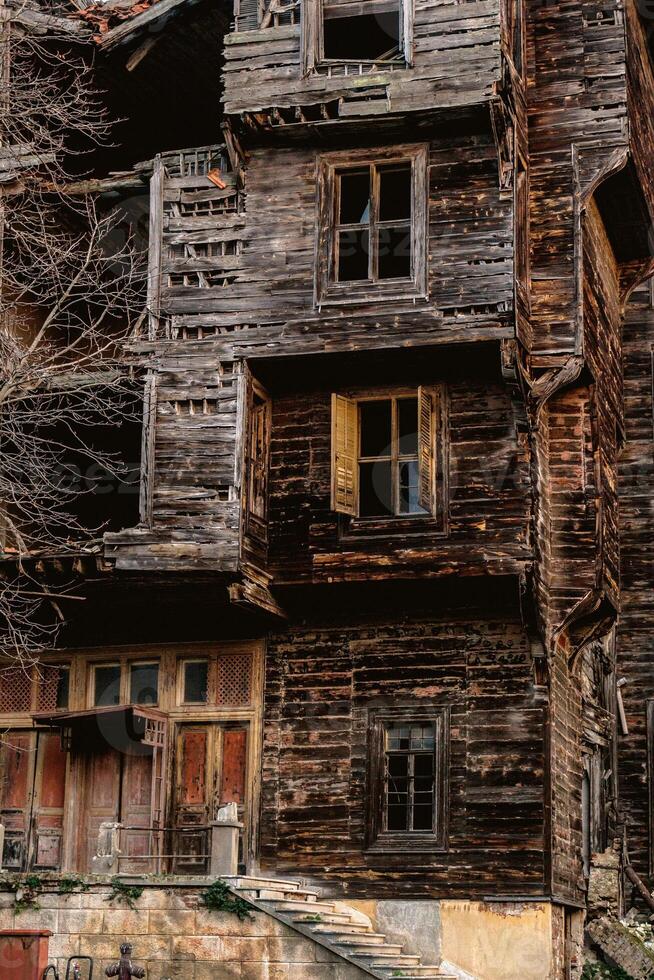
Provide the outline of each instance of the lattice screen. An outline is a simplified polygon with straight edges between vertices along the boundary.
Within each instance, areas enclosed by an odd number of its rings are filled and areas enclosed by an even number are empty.
[[[232,654],[217,658],[217,703],[221,705],[237,706],[250,704],[252,696],[252,656],[248,654]]]
[[[0,672],[0,713],[7,713],[30,712],[32,705],[32,669],[4,668]]]
[[[58,706],[57,702],[58,686],[61,672],[59,666],[45,666],[37,669],[38,687],[38,710],[43,711],[56,710]]]

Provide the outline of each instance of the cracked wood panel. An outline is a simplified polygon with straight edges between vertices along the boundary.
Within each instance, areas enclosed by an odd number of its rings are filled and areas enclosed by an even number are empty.
[[[331,390],[319,389],[273,399],[272,418],[269,525],[269,559],[276,583],[350,581],[409,576],[434,577],[454,574],[517,573],[532,557],[529,535],[530,512],[527,443],[516,434],[509,395],[500,385],[470,381],[445,385],[445,443],[438,455],[439,480],[445,502],[442,519],[418,518],[395,522],[394,530],[385,530],[384,521],[362,523],[335,515],[330,506]],[[438,377],[416,377],[416,383],[437,383]]]
[[[533,694],[528,641],[509,610],[501,623],[478,620],[470,608],[460,623],[413,614],[400,625],[392,618],[400,611],[390,606],[385,614],[358,625],[332,616],[328,625],[315,620],[272,637],[267,656],[267,697],[264,730],[262,833],[262,869],[291,870],[361,898],[413,896],[472,897],[495,893],[543,894],[543,706]],[[418,705],[422,702],[450,707],[448,850],[437,854],[373,854],[367,850],[369,816],[366,805],[368,710],[383,703]]]
[[[474,104],[490,99],[501,73],[500,0],[475,0],[464,5],[417,0],[413,17],[412,67],[384,68],[383,61],[360,72],[345,76],[341,65],[332,70],[320,65],[309,75],[303,74],[301,24],[272,26],[264,29],[234,33],[225,37],[225,106],[227,113],[240,113],[272,107],[308,105],[340,100],[342,110],[364,84],[385,89],[384,111],[399,112]]]

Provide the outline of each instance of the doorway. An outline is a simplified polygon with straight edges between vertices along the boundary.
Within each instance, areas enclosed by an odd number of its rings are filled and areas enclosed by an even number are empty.
[[[180,874],[206,874],[209,867],[210,825],[216,818],[219,809],[229,803],[237,804],[239,820],[244,824],[240,845],[241,863],[250,825],[250,804],[248,763],[250,732],[249,723],[224,721],[180,724],[177,729],[175,752],[175,780],[172,853],[176,855],[172,872]]]
[[[41,870],[57,870],[61,868],[65,793],[67,768],[67,757],[58,733],[27,731],[10,731],[0,744],[0,818],[5,828],[5,841],[2,862],[3,867],[12,871]]]

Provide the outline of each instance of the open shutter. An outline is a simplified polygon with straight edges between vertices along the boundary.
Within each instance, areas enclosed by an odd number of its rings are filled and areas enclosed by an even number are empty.
[[[358,407],[356,401],[333,393],[332,398],[332,447],[331,504],[334,511],[356,517],[358,509]]]
[[[418,438],[419,470],[419,504],[433,515],[436,511],[436,476],[435,471],[436,455],[435,448],[437,429],[437,400],[434,392],[420,386],[418,401]]]

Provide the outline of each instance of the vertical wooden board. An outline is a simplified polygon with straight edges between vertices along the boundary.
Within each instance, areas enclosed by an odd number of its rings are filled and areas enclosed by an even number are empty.
[[[244,802],[246,793],[247,735],[247,729],[228,729],[223,734],[222,764],[219,801],[221,806],[233,802],[240,805]]]
[[[125,831],[122,848],[127,859],[121,863],[121,871],[146,873],[153,870],[147,861],[138,860],[130,861],[130,857],[143,857],[149,854],[151,842],[149,828],[152,824],[151,804],[152,800],[152,755],[129,754],[123,757],[123,767],[121,783],[121,822],[128,828],[143,828],[143,830],[129,829]]]
[[[207,753],[208,733],[207,729],[195,728],[181,731],[178,745],[179,757],[177,795],[179,806],[194,806],[206,804],[207,795]]]
[[[38,798],[40,808],[58,808],[63,807],[65,799],[66,753],[63,749],[59,735],[50,733],[39,736],[39,756],[42,756],[42,763],[39,759],[41,772],[40,787]]]
[[[89,871],[92,867],[92,859],[96,852],[97,840],[100,823],[108,821],[118,821],[119,815],[120,787],[120,754],[111,748],[101,753],[96,753],[89,757],[86,767],[85,792],[84,840],[82,845],[86,858],[86,867]],[[79,855],[79,864],[83,867],[83,856]]]
[[[33,743],[31,734],[10,734],[7,742],[3,743],[0,752],[2,775],[2,783],[0,801],[1,809],[24,809],[29,803],[29,778],[32,762]]]

